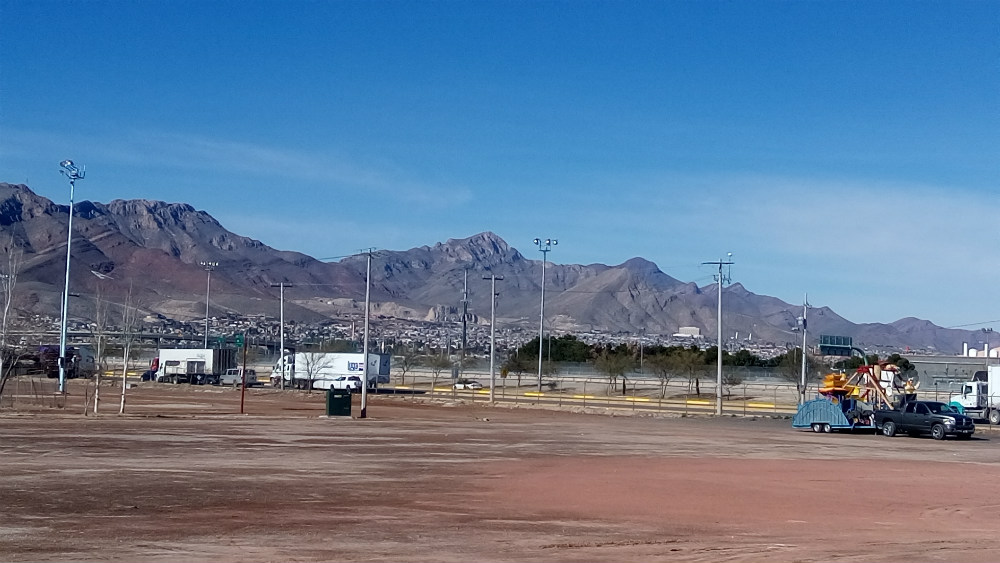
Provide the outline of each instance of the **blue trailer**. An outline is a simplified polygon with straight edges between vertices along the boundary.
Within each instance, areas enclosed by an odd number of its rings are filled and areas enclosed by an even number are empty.
[[[793,428],[810,428],[815,432],[823,432],[828,433],[834,430],[876,430],[874,422],[874,411],[868,403],[852,398],[840,398],[819,396],[819,398],[806,402],[800,406],[792,421]]]

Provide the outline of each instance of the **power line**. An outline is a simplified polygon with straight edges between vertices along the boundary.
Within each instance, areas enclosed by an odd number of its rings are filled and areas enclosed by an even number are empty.
[[[988,321],[958,325],[950,326],[944,328],[951,329],[956,329],[960,328],[977,326],[996,323],[1000,323],[1000,320],[992,320]]]

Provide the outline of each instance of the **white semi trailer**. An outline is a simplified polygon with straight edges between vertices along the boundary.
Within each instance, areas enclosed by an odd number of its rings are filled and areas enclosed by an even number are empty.
[[[280,358],[272,370],[271,383],[273,387],[280,387],[283,378],[285,386],[301,389],[329,389],[336,378],[343,376],[364,376],[364,353],[299,352],[294,354],[289,354],[284,357],[284,373],[282,373],[282,363]],[[368,353],[368,387],[372,388],[382,383],[390,383],[390,354]]]

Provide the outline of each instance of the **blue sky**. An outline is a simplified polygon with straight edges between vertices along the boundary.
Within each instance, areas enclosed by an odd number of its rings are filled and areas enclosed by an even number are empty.
[[[617,264],[640,255],[680,280],[711,284],[712,262],[733,253],[732,277],[750,290],[800,304],[804,293],[855,322],[890,322],[910,315],[946,325],[1000,326],[996,286],[1000,276],[1000,2],[456,2],[156,1],[128,2],[0,0],[0,181],[24,184],[59,203],[68,203],[68,188],[56,164],[67,157],[88,167],[76,200],[149,199],[188,203],[213,215],[230,231],[322,259],[372,247],[401,250],[492,230],[532,259],[540,259],[533,237],[560,239],[548,258],[558,263]]]

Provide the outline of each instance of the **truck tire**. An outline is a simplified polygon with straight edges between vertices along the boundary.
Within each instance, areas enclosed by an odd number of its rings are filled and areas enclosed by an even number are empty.
[[[883,423],[882,430],[883,435],[887,437],[894,437],[896,433],[896,424],[892,421],[887,421]]]
[[[991,409],[988,414],[988,420],[991,425],[1000,425],[1000,410]]]
[[[945,427],[941,424],[934,424],[931,429],[931,436],[936,440],[943,440],[946,435]]]

